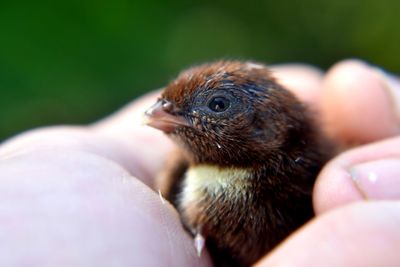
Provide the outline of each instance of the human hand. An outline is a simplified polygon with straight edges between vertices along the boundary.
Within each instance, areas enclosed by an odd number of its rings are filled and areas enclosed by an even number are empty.
[[[151,266],[182,266],[211,265],[206,253],[199,259],[196,255],[192,240],[182,228],[175,210],[168,204],[163,204],[154,191],[150,190],[153,179],[173,145],[163,135],[152,129],[140,125],[142,112],[154,102],[155,94],[140,99],[116,114],[106,119],[87,127],[55,127],[29,132],[11,140],[0,147],[0,205],[3,233],[0,237],[0,243],[5,249],[0,250],[0,259],[7,265],[27,263],[40,266],[65,264],[76,266],[83,265],[108,266],[112,264]],[[400,237],[388,224],[398,226],[400,207],[394,202],[347,204],[363,199],[346,171],[359,162],[374,158],[398,157],[394,143],[400,144],[399,139],[389,139],[384,143],[376,143],[369,151],[371,157],[366,157],[363,150],[368,148],[359,147],[340,155],[328,165],[318,179],[314,197],[317,217],[289,238],[259,264],[263,266],[285,264],[310,266],[320,264],[322,259],[325,266],[339,259],[351,264],[355,260],[368,260],[367,256],[373,256],[378,260],[393,260],[387,254],[389,250],[382,247],[382,243],[368,244],[367,239],[374,241],[381,236],[393,239],[388,247],[393,251],[398,251]],[[398,134],[398,122],[388,102],[394,101],[382,87],[383,79],[367,66],[357,62],[343,62],[324,75],[311,67],[288,65],[274,68],[281,81],[314,109],[320,111],[322,121],[327,121],[326,130],[347,148],[349,144],[374,142]],[[367,247],[375,252],[365,256],[348,249],[348,244],[354,244],[353,249]],[[375,234],[365,233],[368,229],[376,229]],[[393,191],[394,199],[399,196],[398,191]],[[333,241],[342,243],[332,248]],[[379,210],[378,220],[372,220]],[[369,119],[360,121],[367,114]],[[396,188],[383,184],[384,188]]]

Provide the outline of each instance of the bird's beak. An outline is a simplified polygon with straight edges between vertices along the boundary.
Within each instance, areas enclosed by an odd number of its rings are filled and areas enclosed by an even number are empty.
[[[143,123],[147,125],[155,128],[167,133],[174,131],[177,127],[182,126],[189,126],[187,120],[182,116],[176,115],[171,113],[172,107],[171,103],[164,100],[158,100],[155,104],[145,111]]]

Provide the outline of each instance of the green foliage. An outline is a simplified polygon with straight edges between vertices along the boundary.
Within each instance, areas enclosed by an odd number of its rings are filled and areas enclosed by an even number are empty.
[[[60,1],[31,1],[24,3],[17,1],[1,1],[0,8],[0,140],[23,130],[43,125],[70,123],[87,123],[106,115],[136,97],[150,90],[161,87],[174,77],[178,71],[190,65],[214,59],[225,58],[251,59],[268,63],[291,62],[305,62],[324,68],[343,58],[358,57],[395,72],[399,71],[400,64],[398,52],[400,45],[400,31],[398,24],[399,1],[350,0],[320,1],[316,0],[244,1],[165,1],[157,0],[141,1],[116,0],[112,1],[96,0]]]

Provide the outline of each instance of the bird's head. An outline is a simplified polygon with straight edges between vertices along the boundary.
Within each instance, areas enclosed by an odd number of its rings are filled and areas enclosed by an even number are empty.
[[[246,62],[230,61],[220,61],[215,63],[207,64],[192,68],[181,73],[178,78],[168,85],[156,103],[145,112],[146,119],[148,125],[161,130],[167,134],[184,149],[190,160],[196,163],[213,163],[223,165],[247,166],[285,149],[294,144],[304,142],[302,132],[307,125],[303,107],[294,95],[279,85],[272,76],[271,72],[264,65]]]

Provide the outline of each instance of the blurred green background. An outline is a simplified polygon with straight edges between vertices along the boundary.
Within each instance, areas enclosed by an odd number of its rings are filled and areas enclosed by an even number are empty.
[[[150,90],[161,87],[174,77],[178,71],[187,66],[213,59],[224,58],[251,59],[268,63],[291,62],[306,62],[325,69],[340,59],[351,57],[358,57],[397,73],[400,67],[400,34],[399,19],[400,1],[349,0],[323,1],[314,0],[294,1],[287,0],[265,1],[164,1],[158,0],[138,1],[116,0],[112,1],[94,0],[61,0],[57,1],[0,1],[0,140],[29,128],[52,124],[88,123],[105,116],[136,97]]]

